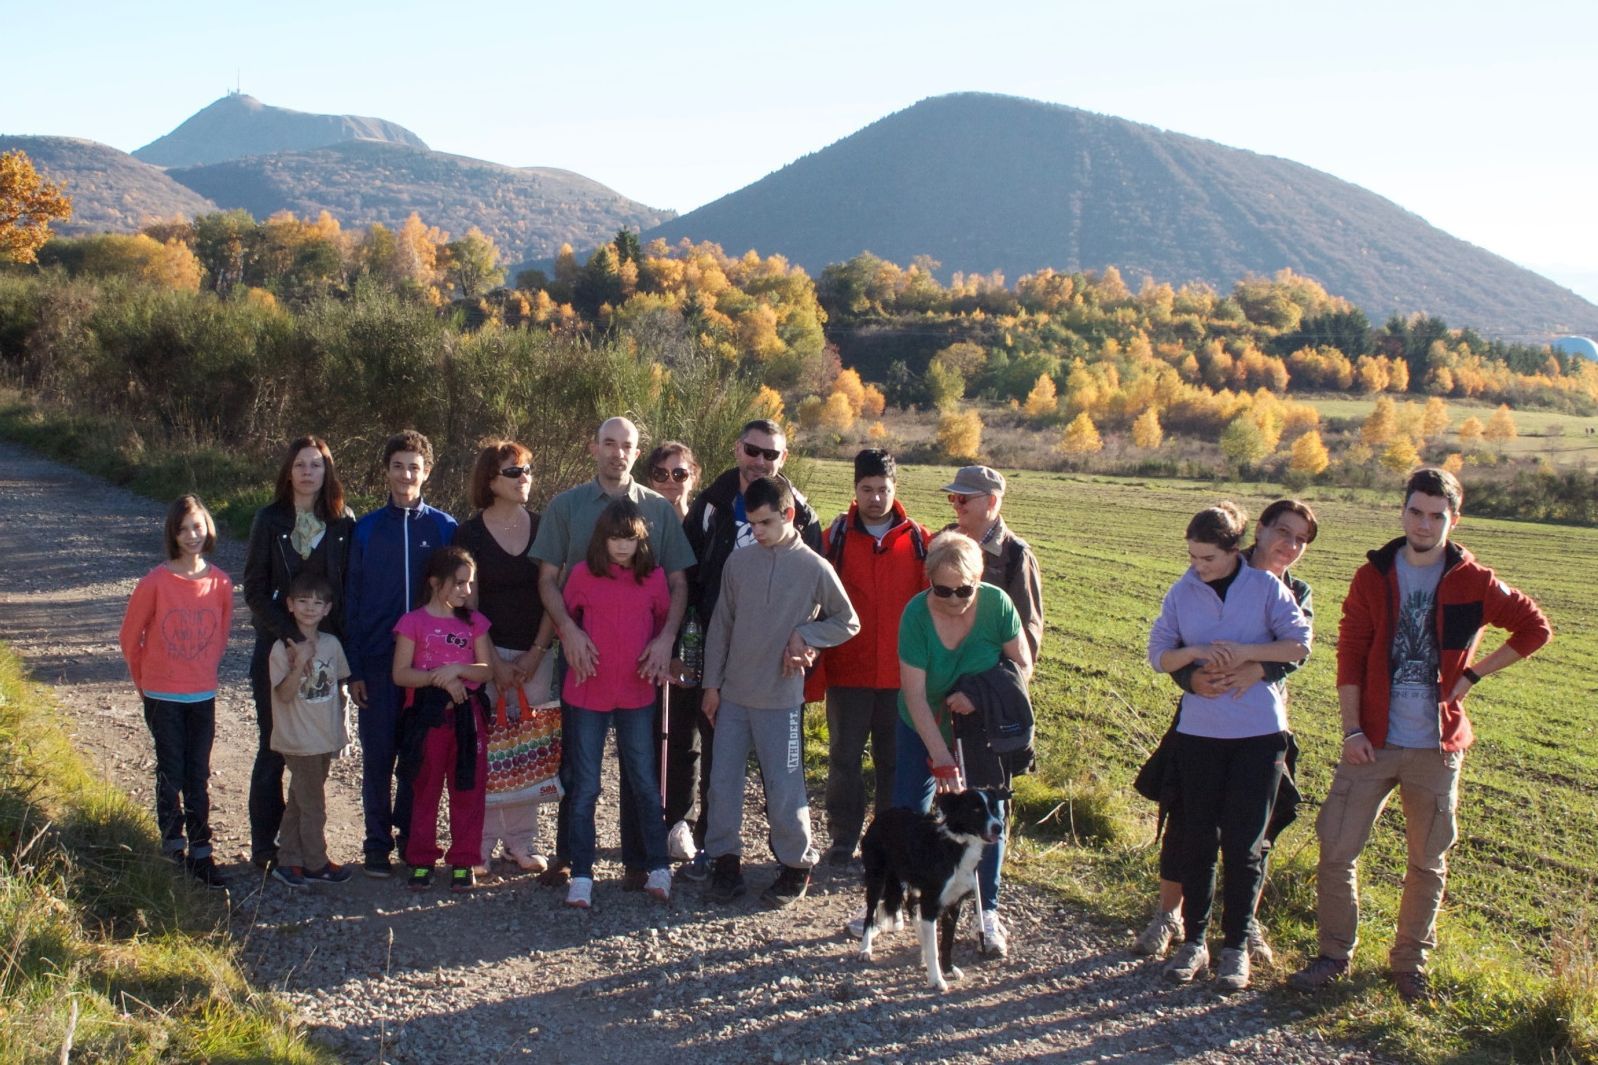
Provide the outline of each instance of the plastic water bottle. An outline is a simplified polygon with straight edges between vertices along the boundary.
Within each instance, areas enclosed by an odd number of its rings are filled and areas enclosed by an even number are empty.
[[[679,657],[683,664],[686,673],[696,682],[701,678],[704,664],[704,632],[694,611],[691,607],[688,612],[687,619],[680,633],[679,648]]]

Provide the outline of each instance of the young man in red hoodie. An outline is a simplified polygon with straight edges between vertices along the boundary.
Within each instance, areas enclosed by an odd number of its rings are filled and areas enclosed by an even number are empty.
[[[1345,975],[1357,940],[1358,908],[1357,860],[1392,790],[1397,787],[1404,808],[1408,858],[1395,941],[1389,956],[1391,978],[1406,1004],[1430,998],[1425,959],[1436,944],[1436,920],[1446,881],[1446,855],[1458,836],[1456,817],[1460,768],[1474,735],[1462,704],[1467,694],[1487,677],[1541,648],[1552,637],[1548,622],[1532,599],[1508,586],[1449,537],[1459,520],[1463,492],[1455,476],[1437,468],[1417,470],[1406,483],[1401,521],[1404,535],[1368,555],[1369,561],[1357,570],[1343,605],[1337,652],[1337,679],[1343,738],[1341,761],[1317,819],[1319,956],[1290,978],[1291,987],[1314,991]],[[1508,640],[1485,657],[1472,662],[1486,624],[1508,631]]]

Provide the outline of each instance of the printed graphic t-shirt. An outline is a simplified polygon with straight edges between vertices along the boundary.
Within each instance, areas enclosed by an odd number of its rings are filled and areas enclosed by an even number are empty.
[[[349,677],[349,667],[340,642],[327,632],[317,634],[316,648],[309,673],[302,678],[294,699],[286,701],[273,692],[271,749],[285,755],[319,755],[337,752],[349,743],[339,682]],[[273,642],[269,657],[269,679],[274,689],[289,674],[291,667],[290,652],[283,640]]]
[[[1433,622],[1435,597],[1443,566],[1441,557],[1430,566],[1418,567],[1410,565],[1400,551],[1396,557],[1399,597],[1396,623],[1393,633],[1390,661],[1392,666],[1387,743],[1389,747],[1436,749],[1440,743],[1439,693],[1438,688],[1439,655]]]
[[[442,617],[434,616],[423,607],[403,615],[393,629],[395,635],[410,638],[415,645],[412,667],[426,672],[451,663],[471,663],[476,661],[475,644],[477,637],[489,631],[490,624],[487,618],[477,611],[470,611],[470,621],[464,621],[453,614]],[[480,682],[464,680],[465,687],[474,690],[481,686]]]

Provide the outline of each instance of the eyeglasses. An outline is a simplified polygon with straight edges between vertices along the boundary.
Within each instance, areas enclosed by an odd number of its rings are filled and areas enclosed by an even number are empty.
[[[686,481],[692,476],[692,472],[689,468],[681,467],[670,470],[660,467],[656,467],[650,471],[650,480],[657,483],[665,483],[668,479],[681,483]]]
[[[501,476],[512,479],[518,479],[524,475],[530,475],[531,471],[531,465],[506,466],[499,471]]]
[[[775,449],[762,448],[748,442],[743,442],[742,447],[745,455],[751,458],[763,458],[769,462],[776,462],[781,458],[782,452]]]
[[[957,597],[963,600],[968,599],[974,594],[976,589],[974,585],[969,584],[953,587],[933,583],[931,590],[938,598],[947,599],[953,597]]]

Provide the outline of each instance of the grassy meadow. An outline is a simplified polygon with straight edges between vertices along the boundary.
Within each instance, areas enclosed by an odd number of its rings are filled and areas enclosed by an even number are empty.
[[[1456,539],[1541,604],[1557,635],[1541,653],[1484,682],[1468,704],[1480,738],[1465,762],[1460,805],[1461,839],[1453,854],[1434,973],[1445,993],[1436,1009],[1411,1014],[1381,982],[1404,868],[1402,813],[1395,801],[1383,816],[1361,866],[1365,900],[1356,978],[1337,991],[1302,1001],[1319,1023],[1375,1037],[1420,1060],[1586,1060],[1598,1043],[1598,1001],[1590,955],[1598,798],[1598,746],[1593,743],[1598,690],[1586,654],[1598,627],[1591,605],[1598,597],[1598,577],[1583,563],[1598,547],[1598,530],[1469,518],[1469,497]],[[1171,720],[1176,689],[1145,662],[1146,637],[1165,590],[1186,568],[1183,529],[1194,510],[1229,497],[1256,515],[1274,496],[1261,485],[1223,486],[1022,472],[1012,476],[1004,516],[1041,558],[1048,626],[1033,694],[1040,722],[1040,774],[1021,794],[1017,815],[1030,839],[1017,848],[1017,874],[1077,898],[1131,931],[1147,918],[1154,888],[1153,807],[1131,792],[1131,777]],[[1315,587],[1318,641],[1309,663],[1291,682],[1291,718],[1303,749],[1299,786],[1313,803],[1326,793],[1340,748],[1334,672],[1337,619],[1349,579],[1366,552],[1399,534],[1397,492],[1310,490],[1305,496],[1320,517],[1320,535],[1296,572]],[[1310,806],[1279,840],[1261,913],[1288,967],[1314,953],[1314,806]],[[900,495],[913,517],[937,528],[952,514],[940,488],[953,473],[950,467],[902,468]],[[849,464],[817,461],[799,472],[825,522],[849,501]],[[1490,630],[1482,653],[1500,640]]]
[[[1523,408],[1512,412],[1519,436],[1503,444],[1502,454],[1507,459],[1531,459],[1545,457],[1557,468],[1586,466],[1598,460],[1598,416],[1584,416],[1551,409]],[[1369,416],[1375,405],[1375,397],[1308,394],[1289,396],[1315,407],[1326,421],[1360,422]],[[1458,437],[1459,426],[1468,418],[1475,417],[1484,427],[1497,409],[1497,405],[1448,399],[1450,426],[1437,442],[1451,450],[1463,449]],[[1424,402],[1424,397],[1394,396],[1396,402]],[[1491,443],[1483,445],[1486,451],[1495,455],[1499,448]]]

